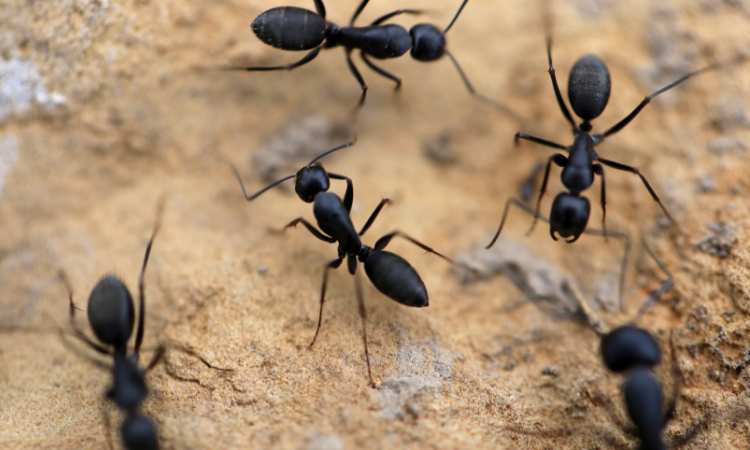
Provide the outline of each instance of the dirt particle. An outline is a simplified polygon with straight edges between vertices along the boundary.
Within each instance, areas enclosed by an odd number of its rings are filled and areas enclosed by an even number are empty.
[[[425,156],[430,160],[438,165],[445,166],[456,163],[458,159],[458,154],[455,148],[450,141],[449,135],[442,134],[435,137],[429,138],[423,142],[422,149]]]
[[[738,242],[735,236],[735,231],[734,227],[730,225],[726,225],[716,222],[708,222],[707,227],[711,234],[706,235],[701,239],[693,243],[693,246],[703,252],[721,259],[727,259],[730,255],[732,247]]]

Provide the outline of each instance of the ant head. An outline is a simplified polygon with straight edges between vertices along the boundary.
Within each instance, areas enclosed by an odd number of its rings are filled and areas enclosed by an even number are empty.
[[[131,335],[135,319],[135,312],[132,297],[126,286],[115,276],[108,275],[101,279],[90,294],[87,312],[90,325],[99,340],[103,343],[114,346],[116,349],[125,348]]]
[[[434,61],[440,58],[444,54],[446,43],[444,35],[441,31],[431,24],[419,24],[412,27],[409,32],[413,42],[411,51],[411,55],[414,59],[422,61]]]
[[[653,336],[647,331],[634,326],[626,325],[615,329],[603,337],[601,343],[601,351],[604,362],[608,369],[616,373],[626,371],[638,366],[653,367],[661,362],[661,353],[658,344]]]
[[[611,84],[609,72],[604,62],[595,55],[590,54],[584,56],[577,61],[571,70],[568,82],[568,94],[572,109],[584,122],[588,122],[598,117],[604,110],[608,102],[611,91]]]
[[[330,184],[329,175],[320,164],[315,164],[306,166],[299,170],[295,177],[295,191],[301,200],[305,202],[310,203],[314,201],[315,197],[318,193],[328,191]]]
[[[628,413],[632,421],[636,425],[641,442],[640,449],[663,450],[667,448],[662,439],[661,432],[664,422],[662,411],[663,399],[663,392],[661,386],[650,370],[644,367],[639,367],[629,372],[623,390]]]
[[[121,409],[127,411],[133,411],[138,408],[148,395],[148,391],[145,382],[144,373],[131,358],[127,357],[124,353],[115,353],[113,374],[114,376],[114,382],[113,386],[108,393],[108,397]]]
[[[134,415],[127,418],[121,427],[122,436],[126,449],[131,450],[158,450],[158,441],[155,427],[152,422],[145,417],[140,415]]]
[[[550,233],[553,239],[556,240],[555,233],[556,232],[569,243],[575,242],[585,230],[587,225],[590,213],[590,204],[587,198],[576,196],[566,193],[561,193],[554,199],[550,216]],[[567,238],[572,236],[572,240]]]

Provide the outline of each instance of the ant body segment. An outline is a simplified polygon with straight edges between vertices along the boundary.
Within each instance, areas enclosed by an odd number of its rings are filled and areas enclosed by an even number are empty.
[[[309,163],[303,167],[295,174],[287,176],[274,182],[252,195],[248,196],[238,171],[234,165],[230,165],[241,186],[245,199],[249,202],[253,200],[268,190],[285,181],[294,178],[295,180],[295,191],[300,199],[304,202],[309,203],[313,202],[318,193],[327,191],[330,186],[330,179],[345,180],[347,183],[347,189],[344,200],[350,210],[353,200],[353,184],[351,179],[345,176],[327,172],[320,163],[315,163],[320,159],[325,156],[338,150],[354,145],[355,141],[352,141],[327,151],[316,157]]]
[[[405,14],[421,14],[419,10],[400,9],[378,18],[368,26],[358,27],[353,24],[370,0],[363,0],[358,6],[348,25],[342,27],[326,21],[326,11],[322,0],[314,0],[317,13],[302,8],[286,6],[273,8],[262,13],[252,23],[252,30],[261,41],[273,47],[290,51],[312,50],[300,60],[294,63],[282,66],[256,67],[229,67],[228,70],[260,71],[290,70],[308,63],[317,57],[321,49],[344,47],[349,68],[361,87],[362,91],[359,102],[360,108],[364,103],[368,87],[351,58],[351,52],[356,49],[367,66],[377,73],[395,82],[397,91],[401,87],[401,79],[375,65],[368,56],[378,59],[387,59],[400,57],[410,50],[411,57],[419,61],[429,62],[441,59],[443,55],[448,55],[458,71],[470,94],[478,97],[481,101],[494,105],[508,114],[513,115],[507,108],[476,92],[455,58],[446,48],[445,34],[450,30],[468,1],[464,0],[450,24],[442,31],[432,24],[417,24],[408,31],[400,25],[383,23],[396,15]]]
[[[593,54],[585,55],[574,64],[568,80],[568,97],[574,113],[584,121],[577,126],[559,90],[551,55],[552,39],[548,18],[545,25],[547,32],[547,53],[549,66],[548,70],[559,108],[572,127],[574,142],[570,147],[519,132],[513,137],[516,144],[522,139],[568,152],[568,156],[558,153],[548,159],[540,192],[535,210],[539,211],[542,198],[546,191],[552,163],[562,168],[561,180],[567,191],[559,194],[554,199],[550,215],[550,233],[553,240],[557,240],[556,233],[569,243],[575,242],[586,228],[590,214],[591,207],[588,199],[580,194],[589,188],[597,175],[601,178],[602,227],[606,234],[606,198],[604,166],[638,175],[650,194],[671,222],[675,222],[645,177],[637,168],[599,157],[594,147],[627,126],[653,98],[694,76],[718,68],[721,64],[714,64],[686,75],[646,97],[630,114],[602,134],[591,134],[592,128],[591,121],[599,117],[607,105],[611,91],[610,73],[603,61]],[[502,230],[505,219],[504,215],[494,239],[487,248],[492,246]],[[527,234],[532,232],[536,224],[536,215]]]
[[[69,294],[69,319],[75,336],[98,353],[113,357],[113,384],[106,395],[118,408],[126,413],[126,418],[121,428],[121,434],[126,450],[158,450],[158,440],[155,426],[148,418],[139,412],[140,406],[148,395],[148,388],[145,381],[145,375],[158,364],[168,349],[164,344],[160,345],[152,359],[145,368],[139,367],[140,348],[143,340],[145,310],[144,287],[144,277],[154,238],[161,226],[158,219],[148,243],[139,279],[139,306],[138,325],[133,353],[127,354],[128,342],[131,336],[135,322],[135,310],[132,297],[128,289],[120,279],[112,275],[106,275],[99,281],[90,294],[87,311],[89,323],[99,343],[95,342],[85,335],[75,322],[75,312],[77,308],[73,300],[73,290],[66,273],[60,269],[59,276]],[[233,370],[214,367],[196,353],[175,343],[170,343],[170,347],[197,358],[209,368],[226,372]],[[105,414],[105,425],[109,423],[108,414]],[[107,435],[109,440],[109,426],[107,426]]]

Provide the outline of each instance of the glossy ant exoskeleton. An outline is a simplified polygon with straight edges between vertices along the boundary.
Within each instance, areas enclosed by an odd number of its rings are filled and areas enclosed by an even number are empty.
[[[314,212],[320,231],[302,217],[296,219],[286,225],[285,229],[301,223],[317,238],[328,243],[338,243],[338,258],[327,264],[324,271],[321,293],[319,318],[315,335],[310,345],[312,348],[320,330],[329,270],[339,268],[346,256],[349,273],[355,276],[356,293],[362,322],[364,348],[370,382],[374,386],[370,365],[366,331],[366,312],[360,279],[356,273],[357,261],[362,262],[369,279],[380,292],[402,305],[413,307],[425,307],[429,305],[428,295],[424,284],[415,269],[403,258],[395,254],[384,250],[394,236],[399,236],[413,243],[427,252],[436,254],[451,263],[453,261],[400,231],[394,231],[382,236],[372,248],[361,243],[360,238],[370,227],[384,206],[391,201],[383,199],[373,212],[359,233],[355,231],[350,216],[351,204],[345,204],[335,193],[321,192],[315,197]]]
[[[551,57],[552,38],[548,19],[546,18],[548,70],[559,107],[573,129],[574,143],[568,147],[543,139],[517,132],[514,139],[516,144],[522,139],[568,152],[567,156],[558,153],[548,159],[540,192],[535,209],[539,211],[542,198],[546,190],[552,163],[562,168],[561,180],[567,191],[559,194],[554,199],[550,215],[550,235],[556,240],[555,232],[569,243],[575,242],[586,228],[591,208],[589,200],[580,194],[592,186],[596,174],[601,177],[602,228],[606,233],[606,200],[604,170],[602,165],[618,170],[630,172],[639,176],[652,197],[659,205],[670,221],[675,222],[647,180],[637,168],[599,157],[594,148],[609,136],[616,133],[628,125],[653,98],[694,76],[718,68],[721,64],[714,64],[686,75],[648,96],[626,117],[602,134],[590,134],[592,127],[591,121],[597,118],[606,107],[611,91],[610,73],[603,61],[593,54],[586,55],[577,61],[571,70],[568,82],[568,95],[572,109],[583,121],[578,127],[564,101],[558,85]],[[504,226],[505,214],[494,239],[487,248],[492,246]],[[534,230],[536,222],[535,218],[527,234]]]
[[[100,354],[113,357],[113,383],[106,395],[121,410],[127,414],[121,428],[121,435],[125,448],[129,450],[158,450],[158,440],[155,425],[138,410],[149,393],[145,380],[146,373],[155,367],[166,353],[167,346],[163,344],[159,346],[149,364],[144,368],[139,367],[140,348],[143,340],[145,311],[144,286],[144,275],[154,238],[161,226],[158,218],[147,246],[139,280],[139,313],[134,350],[132,354],[127,354],[127,345],[132,333],[135,322],[135,310],[132,297],[128,289],[120,279],[112,275],[106,275],[99,281],[90,294],[87,311],[89,323],[99,343],[95,342],[85,335],[75,322],[75,312],[77,308],[74,303],[72,286],[65,272],[61,270],[59,275],[69,294],[69,316],[72,329],[79,339]],[[195,352],[175,343],[170,343],[169,347],[198,358],[204,364],[209,368],[226,372],[233,369],[224,369],[213,366]],[[106,424],[110,422],[105,414]]]
[[[276,48],[291,51],[312,50],[297,62],[282,66],[256,67],[227,67],[228,70],[263,71],[290,70],[310,62],[317,57],[321,49],[344,47],[349,68],[361,86],[362,92],[359,102],[359,107],[364,103],[368,87],[351,58],[351,52],[356,49],[360,51],[361,58],[373,71],[395,82],[397,91],[401,85],[401,79],[375,65],[367,56],[379,59],[399,58],[408,51],[414,59],[425,62],[435,61],[447,55],[456,67],[464,83],[471,94],[512,116],[516,115],[504,106],[476,92],[455,58],[446,48],[445,34],[450,30],[468,1],[464,0],[450,24],[442,31],[432,24],[417,24],[408,31],[400,25],[383,23],[396,15],[422,13],[417,10],[399,9],[377,19],[368,26],[358,27],[353,24],[370,0],[362,0],[347,26],[342,27],[326,21],[326,11],[322,0],[314,0],[317,13],[302,8],[285,6],[273,8],[262,13],[252,22],[252,30],[261,41]]]

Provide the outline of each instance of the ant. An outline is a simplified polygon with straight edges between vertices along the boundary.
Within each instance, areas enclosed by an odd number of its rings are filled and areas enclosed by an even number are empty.
[[[302,168],[297,174],[297,186],[301,185],[305,188],[296,190],[301,199],[312,198],[314,202],[313,209],[320,231],[301,216],[285,226],[282,231],[301,223],[317,238],[327,243],[338,243],[338,258],[325,265],[320,301],[319,318],[314,338],[308,347],[312,348],[320,331],[327,284],[330,269],[338,269],[346,257],[348,272],[355,277],[356,292],[363,331],[363,341],[370,384],[374,386],[368,352],[366,328],[366,312],[360,279],[356,271],[358,261],[364,264],[365,271],[370,280],[381,293],[403,305],[413,307],[428,307],[429,300],[425,285],[416,271],[405,259],[393,253],[384,250],[394,237],[399,236],[453,264],[452,260],[437,252],[402,232],[397,230],[382,236],[373,247],[365,246],[360,239],[371,226],[385,205],[390,203],[390,199],[383,199],[375,209],[361,230],[356,233],[350,217],[353,195],[353,188],[350,178],[340,177],[347,180],[348,186],[343,202],[336,194],[326,192],[328,188],[327,178],[323,177],[326,173],[322,168],[308,165]],[[245,197],[249,201],[271,187],[294,176],[290,176],[276,182],[252,196],[248,197],[241,179],[235,171]],[[315,183],[306,181],[314,176],[319,177]],[[342,148],[352,143],[337,148]]]
[[[625,373],[625,381],[622,389],[628,414],[635,427],[624,424],[619,418],[612,402],[601,393],[584,392],[594,406],[603,406],[613,422],[627,434],[640,439],[640,450],[663,450],[667,448],[662,435],[662,431],[674,416],[677,402],[682,383],[682,373],[678,363],[671,330],[669,340],[672,364],[671,370],[673,379],[671,395],[664,410],[664,396],[662,387],[651,370],[662,361],[662,353],[656,340],[650,332],[635,325],[643,314],[674,284],[672,274],[653,252],[644,240],[644,247],[668,278],[657,291],[648,298],[631,321],[612,330],[590,310],[586,301],[580,298],[580,306],[587,318],[592,329],[601,337],[600,352],[603,361],[608,370],[614,373]],[[676,449],[686,444],[708,425],[711,419],[710,415],[700,421],[690,430],[671,443],[671,448]],[[508,428],[513,432],[529,435],[542,435],[552,437],[567,433],[567,431],[532,432],[514,428]],[[606,436],[607,443],[616,448],[628,448]]]
[[[464,0],[450,24],[442,31],[432,24],[417,24],[408,31],[400,25],[382,23],[397,15],[404,14],[421,14],[420,10],[400,9],[380,17],[366,27],[358,27],[353,24],[370,0],[361,0],[348,26],[341,27],[325,20],[326,11],[322,0],[314,0],[317,13],[302,8],[286,6],[273,8],[262,13],[253,21],[251,28],[259,39],[270,46],[284,50],[293,51],[312,50],[300,60],[294,63],[282,66],[258,67],[230,67],[226,70],[265,71],[290,70],[308,63],[317,57],[321,49],[344,46],[349,69],[360,84],[362,91],[358,106],[363,106],[368,87],[351,58],[351,52],[358,48],[362,59],[372,70],[396,83],[395,89],[399,90],[402,82],[400,78],[376,66],[367,56],[379,59],[398,58],[408,51],[415,60],[426,62],[437,61],[445,54],[449,57],[457,69],[468,91],[482,101],[491,104],[512,116],[511,110],[476,92],[455,58],[446,48],[445,34],[450,30],[468,1]]]
[[[592,186],[596,174],[601,177],[602,227],[606,234],[606,203],[604,166],[638,175],[651,195],[671,222],[675,222],[645,177],[637,168],[599,157],[594,147],[629,124],[653,98],[694,76],[721,67],[718,63],[690,73],[648,96],[627,116],[602,134],[590,134],[593,128],[590,122],[598,117],[606,107],[611,91],[611,83],[608,69],[602,60],[591,54],[585,55],[574,64],[568,80],[568,96],[572,109],[583,122],[577,126],[566,105],[559,89],[551,54],[552,40],[550,20],[546,18],[548,70],[558,104],[563,114],[572,127],[574,139],[573,145],[567,146],[519,132],[515,134],[514,141],[517,145],[520,139],[528,140],[545,146],[568,152],[568,156],[558,153],[548,159],[540,192],[536,206],[537,213],[547,187],[551,165],[562,167],[561,180],[567,191],[559,194],[554,199],[550,215],[550,235],[557,242],[556,232],[568,243],[574,243],[586,228],[591,208],[589,200],[580,194]],[[492,246],[500,233],[505,220],[504,215],[495,237],[488,247]],[[532,232],[536,224],[536,215],[527,234]]]
[[[249,202],[253,200],[268,190],[289,179],[295,178],[295,191],[300,199],[304,202],[309,203],[313,202],[318,193],[327,191],[330,186],[330,179],[345,180],[347,183],[347,188],[344,199],[344,203],[347,204],[350,210],[353,200],[353,184],[351,179],[345,176],[327,172],[320,163],[315,163],[320,159],[325,156],[341,149],[349,147],[356,143],[352,141],[329,150],[316,157],[309,163],[303,167],[295,174],[287,176],[274,182],[252,195],[248,196],[238,171],[233,164],[231,167],[240,184],[245,198]]]
[[[139,312],[134,351],[128,355],[127,345],[132,333],[135,322],[135,311],[132,297],[128,289],[120,279],[112,275],[106,275],[99,281],[90,294],[87,311],[89,323],[99,343],[95,342],[85,335],[75,322],[75,312],[77,308],[73,300],[73,290],[69,279],[64,271],[60,269],[59,276],[69,294],[69,316],[72,329],[78,338],[98,353],[113,357],[113,385],[107,392],[106,397],[114,402],[117,407],[126,413],[126,418],[121,428],[121,434],[126,450],[158,450],[158,440],[155,426],[147,417],[139,413],[139,408],[148,395],[148,389],[145,380],[146,373],[155,367],[166,353],[167,347],[163,344],[159,346],[149,364],[143,369],[139,367],[140,349],[144,333],[145,302],[144,295],[144,277],[154,238],[160,227],[160,219],[158,218],[147,246],[138,284],[139,294]],[[226,372],[233,370],[214,367],[196,353],[175,343],[170,343],[170,347],[197,358],[209,368]],[[104,415],[109,440],[109,423],[108,414]],[[162,202],[159,207],[159,217],[163,208]]]

